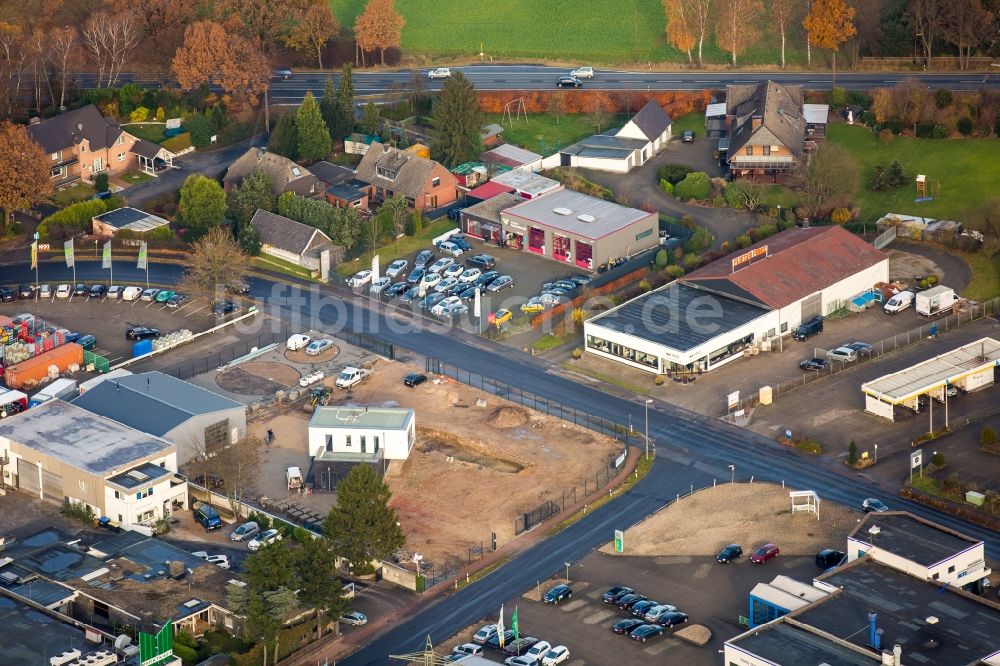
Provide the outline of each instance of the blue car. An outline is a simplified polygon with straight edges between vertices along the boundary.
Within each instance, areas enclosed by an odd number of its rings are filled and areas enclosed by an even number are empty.
[[[562,600],[567,599],[572,597],[572,590],[569,585],[564,584],[560,584],[549,590],[545,595],[543,599],[544,603],[549,604],[557,604]]]

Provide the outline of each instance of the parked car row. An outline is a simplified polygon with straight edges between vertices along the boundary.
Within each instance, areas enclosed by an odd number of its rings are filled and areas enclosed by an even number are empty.
[[[592,277],[582,274],[578,274],[543,283],[539,293],[531,298],[520,308],[522,313],[529,314],[534,314],[569,300],[575,296],[580,288],[590,283]]]
[[[555,666],[568,660],[570,655],[569,649],[563,645],[553,646],[550,642],[529,636],[515,637],[515,632],[511,629],[505,629],[501,637],[498,625],[490,624],[480,628],[473,637],[471,642],[457,646],[453,651],[452,661],[456,661],[468,655],[482,657],[487,649],[499,651],[509,656],[504,663],[508,666]]]
[[[611,629],[614,633],[627,636],[642,643],[663,634],[664,630],[673,628],[687,622],[689,618],[687,614],[680,611],[676,606],[659,602],[637,592],[631,587],[617,585],[606,591],[602,596],[603,603],[615,605],[621,610],[629,613],[632,617],[624,619],[614,624]]]
[[[804,371],[810,370],[817,371],[828,370],[831,360],[846,364],[854,362],[860,357],[870,357],[872,352],[872,345],[864,342],[853,342],[838,347],[826,353],[826,358],[816,357],[802,360],[799,364],[800,369]]]
[[[63,283],[54,288],[48,284],[41,284],[36,289],[35,285],[21,284],[16,291],[9,287],[0,288],[0,300],[8,302],[15,300],[15,296],[20,299],[52,299],[66,299],[74,297],[102,300],[106,298],[113,300],[154,302],[163,304],[169,307],[176,308],[188,300],[187,296],[171,290],[152,288],[144,289],[136,286],[106,285],[100,284],[88,285],[81,283],[74,285]]]

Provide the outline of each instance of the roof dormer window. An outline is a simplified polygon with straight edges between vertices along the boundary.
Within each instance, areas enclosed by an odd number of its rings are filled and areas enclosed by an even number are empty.
[[[389,180],[395,180],[397,172],[383,167],[376,167],[377,176],[378,175]]]

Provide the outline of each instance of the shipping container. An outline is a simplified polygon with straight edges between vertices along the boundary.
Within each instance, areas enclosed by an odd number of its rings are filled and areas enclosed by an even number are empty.
[[[8,366],[5,370],[5,383],[10,388],[19,389],[31,382],[37,382],[47,377],[50,366],[55,366],[59,372],[66,372],[71,365],[83,366],[83,347],[77,344],[66,344],[12,366]]]
[[[76,395],[78,390],[77,381],[69,379],[63,378],[52,382],[40,390],[30,398],[29,406],[34,407],[54,399],[69,398]]]
[[[28,396],[22,392],[13,390],[0,389],[0,418],[4,418],[25,411],[28,407]]]

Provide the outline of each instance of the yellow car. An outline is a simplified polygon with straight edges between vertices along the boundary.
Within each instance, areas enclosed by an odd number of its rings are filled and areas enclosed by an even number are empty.
[[[493,315],[493,319],[492,323],[498,328],[509,321],[513,318],[513,314],[510,310],[506,309],[500,309]]]
[[[535,299],[531,299],[520,307],[521,312],[527,314],[532,314],[539,313],[545,310],[545,305]]]

